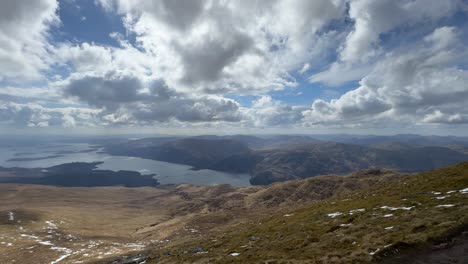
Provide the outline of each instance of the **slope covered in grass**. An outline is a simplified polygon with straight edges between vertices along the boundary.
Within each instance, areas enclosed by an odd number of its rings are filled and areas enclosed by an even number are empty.
[[[468,163],[462,163],[458,165],[433,171],[396,178],[395,181],[385,181],[371,187],[351,192],[324,200],[306,203],[293,209],[270,210],[270,215],[252,216],[250,221],[233,226],[221,232],[208,233],[197,238],[181,239],[166,247],[155,249],[149,263],[181,263],[185,262],[214,263],[359,263],[392,261],[423,249],[438,247],[450,247],[451,237],[459,237],[468,224]]]

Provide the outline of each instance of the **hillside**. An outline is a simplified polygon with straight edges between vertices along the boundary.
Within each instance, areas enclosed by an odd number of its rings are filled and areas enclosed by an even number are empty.
[[[346,192],[321,201],[296,203],[295,208],[271,211],[271,215],[256,218],[250,222],[234,225],[220,232],[203,233],[153,251],[150,263],[326,263],[449,263],[466,263],[468,255],[465,249],[468,244],[467,234],[468,230],[467,204],[468,186],[468,162],[456,166],[414,175],[409,175],[374,183],[372,188],[358,188],[354,191]],[[305,180],[311,184],[317,180]],[[298,188],[291,188],[293,194]],[[276,196],[272,194],[271,199]]]
[[[246,188],[236,188],[228,185],[206,186],[180,185],[136,188],[108,187],[78,188],[0,184],[0,245],[0,262],[5,263],[21,259],[25,263],[49,263],[62,257],[61,263],[174,263],[283,263],[363,263],[370,262],[399,263],[400,258],[420,258],[434,254],[439,258],[466,259],[466,252],[458,250],[460,244],[466,246],[462,234],[467,226],[468,163],[419,174],[402,174],[386,170],[367,170],[345,175],[330,175]],[[31,248],[32,254],[23,248]],[[438,263],[427,261],[419,263]]]
[[[127,143],[108,146],[105,150],[114,155],[133,156],[193,166],[197,168],[209,168],[214,164],[223,159],[234,155],[250,153],[250,149],[244,143],[230,139],[185,138],[181,139],[165,138],[160,138],[156,139],[151,139],[131,141]]]
[[[387,142],[388,137],[363,137],[360,142],[373,143],[369,145],[361,145],[319,141],[308,136],[282,136],[260,137],[237,135],[233,136],[204,136],[185,138],[158,138],[137,140],[119,144],[106,146],[106,151],[113,155],[133,156],[175,163],[190,165],[197,169],[210,169],[227,172],[242,173],[249,173],[251,177],[250,182],[254,185],[266,185],[275,182],[306,178],[326,174],[344,174],[359,170],[374,168],[383,168],[406,172],[417,172],[439,168],[468,160],[468,155],[462,147],[446,146],[438,146],[443,142],[453,142],[459,139],[448,139],[436,137],[433,145],[409,144],[406,140],[409,136],[402,137],[403,142]],[[429,144],[431,138],[427,139],[418,137],[419,141]]]
[[[296,179],[306,178],[318,175],[329,174],[342,174],[364,169],[375,168],[383,168],[407,172],[414,172],[430,170],[468,160],[468,155],[443,147],[415,147],[389,150],[355,145],[329,142],[312,144],[299,147],[283,149],[278,149],[256,152],[258,162],[251,171],[252,176],[251,183],[257,185],[268,184],[274,182]]]

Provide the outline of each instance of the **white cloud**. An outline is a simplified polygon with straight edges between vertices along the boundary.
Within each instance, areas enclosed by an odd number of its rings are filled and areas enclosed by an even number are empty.
[[[358,61],[366,60],[367,58],[376,54],[379,50],[373,45],[378,45],[380,35],[394,29],[399,26],[404,25],[410,25],[438,19],[451,14],[456,10],[458,0],[449,0],[445,1],[433,0],[401,1],[403,0],[383,0],[379,1],[367,0],[351,0],[349,14],[350,18],[354,20],[355,25],[354,30],[349,33],[344,47],[340,54],[343,61]]]
[[[348,34],[341,47],[337,50],[338,54],[338,60],[333,63],[324,71],[312,74],[310,81],[323,83],[327,85],[337,86],[349,81],[358,80],[365,76],[383,56],[391,50],[391,47],[385,47],[386,43],[382,43],[381,38],[383,34],[391,34],[386,37],[392,40],[398,39],[402,45],[407,45],[406,39],[411,39],[431,23],[437,23],[437,21],[445,17],[449,17],[460,8],[461,4],[460,0],[449,0],[445,1],[433,0],[424,1],[420,0],[413,1],[407,0],[383,0],[379,1],[367,0],[349,0],[349,18],[354,21],[354,28]]]
[[[95,0],[96,5],[122,18],[126,33],[109,32],[109,36],[119,44],[115,46],[80,41],[51,43],[49,33],[52,26],[59,23],[57,0],[19,1],[7,0],[0,3],[0,83],[6,79],[8,84],[0,88],[0,123],[18,126],[110,126],[114,125],[137,126],[166,126],[255,127],[349,126],[355,127],[437,123],[456,124],[467,123],[468,74],[466,68],[468,52],[465,46],[467,31],[453,19],[453,13],[467,11],[461,0],[316,0],[203,1],[199,0],[170,1],[118,0]],[[352,81],[359,81],[359,86],[337,98],[322,91],[322,98],[315,98],[310,106],[287,105],[281,98],[271,98],[271,92],[300,85],[303,77],[326,86],[312,89],[328,89]],[[247,108],[231,98],[244,95],[258,96]]]
[[[329,86],[338,86],[344,83],[351,81],[357,80],[365,76],[372,69],[372,65],[360,64],[353,64],[349,63],[333,62],[326,71],[321,72],[313,74],[309,79],[309,81],[318,83],[322,83]]]
[[[0,79],[8,79],[12,81],[23,81],[26,79],[42,79],[41,71],[47,70],[51,63],[48,58],[48,54],[50,47],[47,38],[49,27],[59,21],[56,12],[59,4],[54,0],[39,0],[35,1],[21,0],[6,0],[0,2]]]
[[[100,75],[92,74],[75,74],[61,83],[65,95],[74,98],[90,106],[102,111],[103,120],[106,124],[133,125],[151,125],[157,123],[174,121],[189,122],[238,122],[241,118],[238,105],[235,101],[218,96],[196,96],[176,91],[165,84],[163,80],[142,80],[128,71],[111,71]]]
[[[300,124],[302,121],[303,117],[302,110],[303,112],[307,107],[299,106],[291,106],[274,99],[269,96],[263,96],[258,99],[254,101],[252,107],[248,109],[243,109],[246,114],[246,119],[250,121],[255,127],[281,127],[294,126]]]
[[[320,58],[324,53],[323,49],[337,37],[334,31],[319,32],[332,21],[341,19],[345,11],[345,0],[330,0],[311,1],[303,0],[287,1],[283,0],[247,2],[241,1],[228,2],[218,1],[156,1],[158,2],[118,0],[114,1],[99,1],[106,10],[118,10],[125,18],[127,28],[137,34],[137,41],[154,62],[153,72],[159,73],[172,88],[222,94],[231,93],[244,94],[263,93],[297,84],[288,72],[296,69],[316,57]],[[317,34],[324,34],[323,38]]]
[[[304,112],[309,123],[338,123],[352,125],[357,122],[371,123],[371,121],[377,121],[387,122],[388,118],[395,122],[407,120],[414,123],[462,123],[467,121],[468,108],[464,107],[468,104],[468,71],[455,66],[468,59],[468,50],[457,38],[457,30],[453,27],[440,27],[410,49],[403,49],[388,55],[376,65],[374,70],[368,74],[360,81],[360,85],[357,89],[349,91],[339,98],[328,102],[321,100],[316,100],[309,111]]]
[[[310,68],[310,63],[305,63],[301,69],[299,71],[300,74],[303,74],[307,72]]]
[[[50,126],[63,127],[83,126],[88,127],[97,125],[99,110],[95,110],[82,108],[74,108],[70,107],[62,108],[46,108],[34,103],[20,104],[0,101],[0,125],[4,125],[16,127],[46,127]]]

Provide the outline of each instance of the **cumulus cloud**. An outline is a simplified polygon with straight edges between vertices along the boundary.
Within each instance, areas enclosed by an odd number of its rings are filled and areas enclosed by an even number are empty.
[[[32,103],[26,104],[20,104],[0,101],[0,125],[6,125],[16,127],[46,127],[53,126],[64,127],[87,126],[85,127],[95,126],[97,123],[99,112],[98,110],[87,109],[83,108],[73,108],[69,107],[65,108],[45,108],[40,105]]]
[[[152,84],[151,89],[150,100],[137,104],[136,109],[133,114],[136,119],[145,123],[150,123],[154,121],[161,122],[169,121],[173,119],[184,122],[213,122],[217,121],[234,122],[240,121],[241,118],[239,110],[239,106],[235,101],[220,97],[193,97],[186,94],[179,93],[174,90],[169,88],[164,82],[157,81]]]
[[[121,47],[115,47],[93,44],[85,42],[80,44],[60,43],[52,53],[55,62],[60,65],[70,69],[69,71],[76,74],[104,74],[110,71],[129,71],[141,78],[152,74],[151,69],[153,64],[150,55],[144,53],[131,45],[126,41],[121,39],[122,35],[116,34],[110,34],[120,42]]]
[[[387,51],[386,43],[381,42],[382,37],[399,39],[401,44],[405,44],[405,39],[410,39],[424,30],[428,23],[434,23],[443,18],[450,17],[455,12],[460,9],[461,1],[457,0],[438,1],[438,0],[421,1],[399,0],[398,1],[390,0],[375,1],[371,0],[351,0],[349,3],[349,17],[354,23],[354,28],[348,34],[342,45],[338,50],[338,60],[330,65],[325,71],[315,73],[310,77],[310,81],[336,86],[352,80],[358,80],[365,76],[375,64]]]
[[[0,79],[7,79],[13,81],[29,79],[42,79],[41,71],[47,70],[49,66],[52,62],[48,60],[48,55],[50,47],[48,40],[48,31],[52,25],[58,22],[56,11],[58,7],[58,3],[54,0],[39,0],[35,1],[21,0],[6,0],[0,2]]]
[[[0,123],[18,126],[164,126],[184,126],[195,125],[218,127],[230,125],[248,127],[301,127],[306,125],[363,127],[410,124],[467,124],[468,74],[466,68],[468,53],[465,44],[468,34],[459,18],[468,16],[466,3],[460,0],[316,0],[204,1],[200,0],[162,1],[126,0],[95,0],[99,7],[121,19],[126,32],[109,32],[109,36],[117,42],[96,44],[91,40],[52,41],[50,32],[54,25],[60,25],[57,0],[17,1],[8,0],[0,2]],[[291,88],[307,89],[306,81],[324,84],[310,89],[328,89],[349,82],[360,83],[353,88],[336,88],[342,95],[336,99],[312,98],[308,106],[285,103],[281,97],[272,98],[273,91]],[[243,101],[251,96],[256,99],[250,102]]]
[[[365,122],[371,120],[408,120],[415,123],[465,123],[468,110],[465,106],[468,102],[468,71],[456,66],[467,59],[468,51],[465,46],[460,44],[457,34],[457,29],[453,27],[442,27],[436,29],[410,50],[405,49],[389,55],[376,65],[375,69],[361,80],[359,87],[346,93],[339,98],[328,102],[321,100],[314,101],[311,108],[305,112],[306,118],[311,123],[333,123],[351,124],[355,122]]]
[[[303,106],[291,106],[274,99],[269,96],[263,96],[253,102],[252,108],[245,109],[245,111],[249,121],[253,123],[254,126],[259,127],[274,127],[289,126],[289,127],[297,125],[301,123],[303,118],[302,112],[307,108]]]
[[[85,102],[92,106],[105,108],[107,110],[114,110],[119,108],[120,104],[128,103],[137,101],[140,97],[139,92],[142,88],[142,84],[139,79],[131,75],[120,72],[110,72],[103,76],[72,76],[69,80],[64,90],[64,94],[76,97],[80,100]]]
[[[168,85],[181,89],[196,89],[203,92],[223,94],[228,93],[238,93],[249,94],[274,90],[296,85],[295,81],[287,71],[295,70],[305,63],[324,54],[323,47],[333,42],[337,35],[335,31],[324,28],[334,20],[340,20],[345,11],[345,0],[327,0],[313,1],[301,0],[287,1],[283,0],[247,2],[243,1],[226,2],[218,1],[147,1],[101,0],[101,6],[108,10],[116,10],[124,17],[128,29],[137,35],[137,41],[146,52],[150,54],[155,62],[154,72],[160,72]]]
[[[454,0],[440,1],[436,0],[412,1],[402,1],[384,0],[380,1],[366,0],[351,0],[349,14],[350,18],[354,20],[355,25],[353,30],[348,34],[345,45],[340,55],[343,61],[353,61],[364,60],[369,56],[373,55],[379,50],[372,46],[378,44],[380,35],[402,25],[411,25],[417,23],[423,23],[424,21],[437,19],[448,15],[455,11],[459,0]]]
[[[110,124],[133,125],[148,125],[159,122],[168,122],[174,120],[184,122],[235,122],[240,120],[239,106],[235,101],[217,96],[195,96],[177,91],[168,87],[163,80],[144,82],[128,72],[109,72],[101,76],[85,75],[73,75],[63,83],[63,91],[65,95],[75,98],[91,107],[102,110],[103,119]]]

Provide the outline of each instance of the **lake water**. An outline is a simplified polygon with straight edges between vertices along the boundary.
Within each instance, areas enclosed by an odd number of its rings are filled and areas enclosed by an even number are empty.
[[[103,162],[97,169],[102,169],[115,171],[124,170],[138,171],[142,174],[156,174],[155,178],[162,184],[177,184],[188,183],[198,185],[205,185],[228,184],[241,187],[250,186],[248,174],[235,174],[209,170],[204,170],[192,171],[190,166],[146,159],[131,157],[112,156],[102,152],[98,149],[93,149],[93,146],[88,144],[55,144],[30,147],[4,148],[0,148],[0,166],[7,167],[44,168],[71,162],[93,162],[98,161]],[[8,161],[11,159],[24,159],[16,161]],[[40,160],[30,160],[35,158],[45,158]],[[79,151],[90,151],[85,153],[79,153]]]

